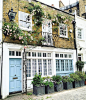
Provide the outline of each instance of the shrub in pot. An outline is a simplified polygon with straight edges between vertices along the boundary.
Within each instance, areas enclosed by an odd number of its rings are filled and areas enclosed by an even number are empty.
[[[69,76],[62,76],[63,86],[63,88],[67,90],[68,89],[74,88],[73,87],[72,81],[73,82],[74,81],[72,77],[71,79]]]
[[[70,78],[73,78],[74,82],[73,80],[73,88],[80,87],[79,81],[81,81],[81,79],[77,74],[73,73],[71,75],[70,73]]]
[[[77,68],[78,69],[80,70],[78,71],[82,71],[82,69],[84,66],[84,62],[82,61],[78,61],[76,62]]]
[[[43,81],[43,77],[42,79],[41,75],[37,75],[37,73],[34,77],[32,82],[33,86],[33,94],[38,95],[46,94],[45,93],[45,87]]]
[[[54,76],[56,75],[52,76],[52,79],[54,83],[54,91],[62,91],[63,90],[63,86],[62,77],[59,75]]]
[[[84,86],[85,84],[85,77],[86,79],[85,73],[80,71],[76,71],[75,73],[81,78],[81,81],[79,81],[80,85],[80,86]]]

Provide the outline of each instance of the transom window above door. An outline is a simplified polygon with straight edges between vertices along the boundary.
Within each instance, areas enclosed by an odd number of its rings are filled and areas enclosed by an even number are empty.
[[[22,30],[31,31],[32,31],[32,17],[27,13],[19,11],[19,26]]]
[[[60,32],[60,37],[66,37],[67,38],[68,37],[67,32],[67,25],[63,24],[60,24],[59,28]]]

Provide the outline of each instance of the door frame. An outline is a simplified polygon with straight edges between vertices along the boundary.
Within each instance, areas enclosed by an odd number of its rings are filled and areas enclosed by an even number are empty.
[[[21,91],[9,92],[9,94],[13,94],[17,93],[22,92],[22,80],[23,82],[22,77],[22,58],[9,58],[9,63],[10,61],[10,59],[21,59]],[[10,83],[10,62],[9,64],[9,85]],[[10,88],[10,85],[9,86]]]

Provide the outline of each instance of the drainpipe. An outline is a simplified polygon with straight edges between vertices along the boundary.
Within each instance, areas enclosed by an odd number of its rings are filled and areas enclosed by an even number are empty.
[[[76,12],[75,10],[74,21],[71,23],[73,24],[73,28],[74,38],[74,46],[76,50],[76,61],[78,61],[77,49],[76,38]]]
[[[1,49],[0,47],[1,51],[1,60],[0,73],[0,99],[2,99],[2,72],[3,60],[3,48],[2,35],[2,24],[3,12],[3,0],[0,0],[0,8],[1,6],[0,11],[0,16],[1,14],[0,19],[0,24],[1,22],[0,31],[0,41]]]

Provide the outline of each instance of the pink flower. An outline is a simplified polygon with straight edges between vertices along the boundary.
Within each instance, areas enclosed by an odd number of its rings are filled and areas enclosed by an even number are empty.
[[[19,38],[20,41],[22,39],[20,35]]]
[[[21,42],[24,43],[24,41]]]

